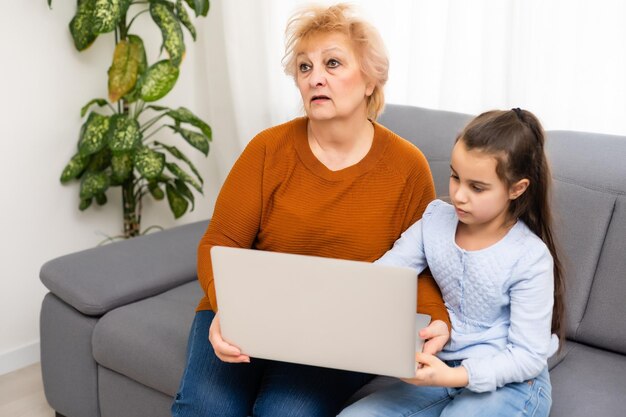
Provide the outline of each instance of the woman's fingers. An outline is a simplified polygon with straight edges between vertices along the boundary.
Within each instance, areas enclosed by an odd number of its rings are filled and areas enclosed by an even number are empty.
[[[221,360],[225,362],[234,363],[250,362],[249,356],[242,354],[239,348],[226,342],[222,337],[220,323],[218,314],[216,314],[210,327],[209,332],[209,340],[213,347],[216,356]]]

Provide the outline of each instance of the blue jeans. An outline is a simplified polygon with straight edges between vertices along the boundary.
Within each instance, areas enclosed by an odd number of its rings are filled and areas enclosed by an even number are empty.
[[[200,311],[196,314],[190,333],[187,354],[187,364],[172,409],[172,417],[204,417],[213,416],[220,417],[271,416],[308,417],[335,416],[349,397],[362,386],[372,379],[373,375],[252,358],[249,364],[231,364],[223,362],[215,356],[212,346],[208,340],[208,331],[214,316],[213,311]]]
[[[346,408],[339,416],[344,417],[439,417],[498,417],[503,416],[548,417],[551,406],[551,386],[547,367],[538,377],[521,383],[510,383],[492,392],[477,393],[464,388],[418,387],[399,380],[390,383]]]

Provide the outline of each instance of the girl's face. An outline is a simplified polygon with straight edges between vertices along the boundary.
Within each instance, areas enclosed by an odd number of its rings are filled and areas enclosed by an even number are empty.
[[[522,180],[511,187],[501,180],[496,173],[497,161],[494,156],[476,149],[468,150],[464,142],[460,139],[454,146],[451,157],[451,175],[449,185],[450,198],[455,208],[459,221],[475,230],[488,228],[494,230],[504,226],[508,219],[508,209],[511,200],[516,198],[524,192],[528,184],[528,180]]]
[[[345,35],[338,33],[328,33],[315,35],[303,43],[296,57],[296,82],[301,95],[306,113],[311,120],[327,120],[348,119],[352,117],[367,117],[367,97],[371,95],[374,89],[374,85],[366,80],[360,68],[359,63],[349,39]]]

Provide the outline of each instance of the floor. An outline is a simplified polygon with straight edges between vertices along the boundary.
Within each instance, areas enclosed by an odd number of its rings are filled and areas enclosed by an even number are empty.
[[[45,399],[41,377],[41,371],[40,364],[38,363],[22,369],[0,376],[0,417],[54,417],[54,411],[47,403]]]

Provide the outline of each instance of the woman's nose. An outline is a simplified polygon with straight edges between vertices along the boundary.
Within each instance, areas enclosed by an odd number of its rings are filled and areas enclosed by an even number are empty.
[[[312,72],[310,77],[309,80],[311,87],[316,87],[325,86],[326,84],[326,76],[323,69],[324,68],[320,69],[319,66],[316,66],[311,70]]]

